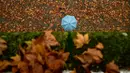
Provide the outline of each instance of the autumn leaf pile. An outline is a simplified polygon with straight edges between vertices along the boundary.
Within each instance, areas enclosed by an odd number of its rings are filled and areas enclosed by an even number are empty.
[[[23,73],[61,73],[62,71],[62,69],[69,55],[69,52],[64,52],[64,50],[56,51],[52,50],[51,47],[52,46],[60,45],[56,40],[54,36],[51,33],[51,31],[47,32],[46,31],[44,36],[40,36],[40,37],[36,39],[32,39],[32,41],[28,41],[26,42],[28,46],[29,47],[24,48],[21,46],[19,46],[20,48],[19,54],[18,52],[16,56],[11,57],[12,60],[10,61],[5,61],[7,60],[1,61],[0,62],[0,71],[5,71],[3,70],[7,68],[7,66],[12,66],[12,72],[14,73],[18,72]]]
[[[63,69],[64,71],[64,66],[68,60],[69,56],[72,53],[70,52],[65,52],[64,49],[57,50],[53,50],[52,47],[53,46],[60,46],[60,44],[52,34],[52,31],[45,31],[44,35],[42,35],[35,39],[33,39],[30,41],[25,41],[25,42],[27,46],[25,46],[19,45],[19,50],[15,56],[10,57],[11,60],[0,60],[0,72],[4,72],[5,71],[11,66],[11,69],[13,73],[18,73],[16,72],[23,73],[62,73]],[[100,63],[104,60],[103,59],[104,54],[103,56],[102,50],[104,49],[104,45],[100,42],[99,42],[92,48],[86,48],[86,49],[83,53],[76,55],[73,56],[75,60],[81,61],[80,62],[80,63],[86,72],[87,73],[91,73],[89,67],[95,64],[102,64]],[[83,45],[85,44],[89,44],[91,40],[88,33],[84,34],[84,35],[77,32],[76,36],[73,40],[76,50],[78,49],[78,50],[82,49]],[[105,73],[119,73],[119,68],[115,63],[113,59],[112,61],[107,64],[106,63],[106,68]],[[0,55],[7,49],[7,42],[1,38],[0,39],[0,50],[1,54]],[[72,73],[76,73],[77,70],[74,69],[72,72]],[[3,47],[4,46],[6,47]]]

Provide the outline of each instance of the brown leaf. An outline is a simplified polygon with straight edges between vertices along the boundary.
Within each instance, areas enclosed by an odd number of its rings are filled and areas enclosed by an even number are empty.
[[[61,59],[65,61],[67,61],[68,58],[70,54],[69,52],[64,52],[66,53],[62,52],[58,54],[61,55]]]
[[[87,52],[92,55],[94,56],[98,56],[99,58],[103,58],[103,56],[100,50],[98,50],[94,48],[88,48]]]
[[[30,73],[44,73],[44,71],[42,65],[38,63],[35,63],[33,67],[32,68],[32,72]]]
[[[0,71],[1,71],[7,68],[10,64],[10,62],[6,60],[2,60],[4,61],[0,61]]]
[[[32,54],[26,54],[25,57],[27,60],[31,62],[36,60],[37,59],[36,55]]]
[[[48,57],[46,59],[46,63],[49,69],[56,71],[61,69],[64,65],[65,64],[65,60],[67,60],[69,54],[70,53],[60,53],[56,51],[53,51],[49,53],[45,56]],[[65,57],[66,55],[67,57]],[[66,59],[63,59],[64,58]]]
[[[52,30],[48,31],[45,31],[45,33],[44,38],[47,45],[51,46],[55,46],[59,45],[59,44],[54,36],[55,35],[50,34],[52,33]]]
[[[115,61],[112,61],[106,65],[106,72],[104,73],[121,73],[119,71],[119,67],[113,62]]]
[[[99,63],[103,60],[100,60],[104,57],[103,56],[100,50],[98,50],[94,48],[93,49],[89,48],[88,49],[86,53],[90,54],[90,56],[91,54],[96,63]]]
[[[12,67],[12,73],[14,73],[18,72],[18,68],[16,67]]]
[[[19,61],[18,68],[19,70],[20,68],[20,73],[29,73],[29,70],[28,63],[27,63],[23,61],[21,61],[20,63]]]
[[[44,71],[46,72],[44,73],[54,73],[50,70],[48,69]]]
[[[104,48],[103,44],[99,42],[96,46],[97,49],[102,50]]]
[[[74,70],[69,73],[76,73],[76,69],[74,69]]]
[[[0,39],[0,43],[6,44],[7,42],[1,38]]]
[[[0,39],[0,55],[4,54],[2,52],[6,50],[7,48],[6,42],[7,44],[7,42],[1,38]]]
[[[58,70],[59,70],[63,67],[64,63],[65,62],[59,59],[56,59],[56,60],[49,62],[48,63],[48,68],[55,71]]]
[[[93,59],[91,55],[86,53],[87,54],[78,55],[80,56],[75,56],[75,58],[79,60],[80,61],[82,61],[80,62],[84,65],[81,65],[85,68],[89,66],[89,65],[93,63]]]

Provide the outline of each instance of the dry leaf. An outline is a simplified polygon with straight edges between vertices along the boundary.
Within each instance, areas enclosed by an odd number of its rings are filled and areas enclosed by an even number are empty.
[[[119,71],[119,67],[113,62],[115,61],[112,61],[106,65],[106,72],[104,73],[121,73]]]
[[[43,55],[47,52],[48,52],[46,48],[45,50],[45,47],[39,44],[35,45],[33,45],[32,48],[32,52],[35,53]]]
[[[39,54],[38,53],[37,59],[43,66],[45,61],[46,60],[43,60],[42,56]]]
[[[51,31],[45,31],[44,40],[45,38],[45,43],[50,46],[55,46],[59,45],[59,44],[54,36],[55,35],[50,34],[53,32]]]
[[[0,71],[1,71],[7,68],[10,64],[10,62],[6,60],[2,60],[4,61],[0,61]]]
[[[44,71],[42,65],[38,63],[35,63],[33,67],[32,68],[32,72],[30,73],[44,73]]]
[[[17,62],[21,61],[21,56],[17,54],[15,55],[17,56],[12,56],[11,58],[12,60]]]
[[[87,33],[83,36],[82,34],[78,33],[77,34],[77,38],[74,38],[73,40],[75,45],[77,49],[79,48],[83,48],[81,47],[85,44],[88,44],[90,40],[89,37],[88,33]]]
[[[89,65],[93,63],[93,59],[91,55],[86,53],[87,54],[78,55],[80,56],[75,56],[75,58],[79,60],[80,61],[82,61],[80,62],[84,65],[81,65],[85,68],[89,66]]]
[[[7,42],[1,38],[0,39],[0,55],[4,54],[2,52],[6,50],[7,48],[6,42],[7,44]]]
[[[28,47],[27,46],[26,50],[30,50],[32,46],[32,41],[25,41],[25,43],[26,43]]]
[[[54,73],[52,71],[47,69],[46,71],[45,69],[45,73]]]
[[[85,44],[89,44],[90,39],[89,38],[89,34],[87,32],[84,36],[84,42]]]
[[[97,49],[102,50],[104,48],[103,44],[99,42],[96,46]]]
[[[74,69],[74,70],[69,73],[76,73],[76,69]]]
[[[21,47],[23,46],[19,45],[20,52],[24,55],[25,55],[25,50]]]
[[[85,52],[81,55],[77,56],[74,57],[77,58],[80,62],[81,60],[82,66],[86,71],[86,73],[91,73],[89,69],[88,70],[89,67],[93,62],[94,61],[92,56],[89,54]]]
[[[75,45],[77,49],[80,48],[84,45],[84,36],[82,34],[78,33],[77,34],[77,38],[74,38],[73,40]]]
[[[0,39],[0,43],[6,44],[7,42],[1,38]]]
[[[53,51],[47,54],[46,55],[47,59],[46,57],[46,63],[49,69],[56,71],[61,69],[64,65],[65,64],[65,60],[68,58],[69,54],[70,53],[60,53],[56,51]],[[65,57],[66,54],[67,57]],[[62,58],[67,58],[65,59]]]
[[[89,48],[88,49],[86,53],[90,54],[90,56],[91,54],[96,63],[99,63],[103,60],[100,60],[104,57],[103,56],[100,50],[98,50],[94,48],[93,49]]]
[[[26,54],[25,57],[28,61],[33,62],[31,61],[36,61],[37,58],[35,54]]]
[[[23,61],[21,61],[18,65],[18,69],[20,69],[20,73],[30,73],[29,70],[28,63],[27,63]]]
[[[103,56],[100,50],[98,50],[94,48],[88,48],[87,52],[93,56],[98,56],[99,58],[103,58]]]
[[[18,68],[16,67],[12,67],[12,73],[14,73],[18,72]]]
[[[59,55],[61,55],[61,59],[65,61],[67,61],[68,58],[70,54],[69,52],[64,52],[66,53],[62,52],[60,53],[59,51]]]

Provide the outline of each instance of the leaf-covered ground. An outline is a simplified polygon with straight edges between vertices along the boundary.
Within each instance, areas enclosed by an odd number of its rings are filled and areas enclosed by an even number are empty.
[[[116,31],[114,30],[123,31],[130,31],[130,0],[0,0],[0,6],[1,4],[0,13],[0,31],[4,32],[21,31],[40,31],[50,29],[52,29],[56,31],[62,30],[61,25],[61,19],[66,15],[74,15],[78,21],[77,31]]]

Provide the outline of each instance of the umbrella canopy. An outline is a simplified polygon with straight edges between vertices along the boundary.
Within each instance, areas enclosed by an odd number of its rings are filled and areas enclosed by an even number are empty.
[[[73,16],[68,15],[63,18],[62,19],[62,24],[61,24],[65,31],[71,31],[75,29],[77,25],[77,21],[75,17]]]

